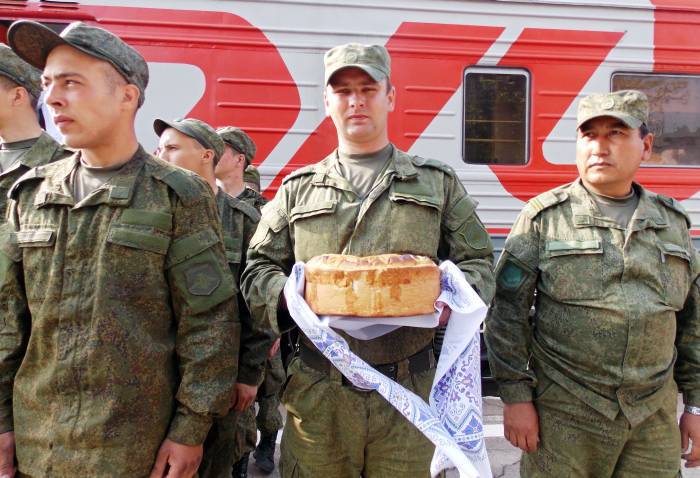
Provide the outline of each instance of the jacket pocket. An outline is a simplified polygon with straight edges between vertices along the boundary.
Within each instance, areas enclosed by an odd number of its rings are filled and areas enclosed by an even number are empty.
[[[676,310],[682,310],[689,291],[691,280],[690,254],[686,248],[670,242],[663,242],[659,244],[661,259],[661,271],[665,292],[663,301]]]
[[[147,230],[123,224],[113,224],[108,233],[107,242],[130,248],[142,250],[164,255],[167,253],[170,243],[170,237],[154,230]]]
[[[335,253],[339,252],[337,220],[334,215],[338,203],[334,199],[307,204],[297,205],[290,211],[289,222],[293,240],[295,256],[297,260],[307,261],[317,255],[325,253]]]
[[[409,253],[431,257],[436,257],[440,239],[441,203],[432,197],[408,192],[391,191],[389,195],[391,206],[390,239],[390,252],[397,253]]]
[[[589,240],[554,240],[545,242],[544,258],[540,262],[542,291],[556,300],[568,301],[573,300],[587,300],[600,298],[603,293],[603,263],[604,253],[602,243],[598,238]]]

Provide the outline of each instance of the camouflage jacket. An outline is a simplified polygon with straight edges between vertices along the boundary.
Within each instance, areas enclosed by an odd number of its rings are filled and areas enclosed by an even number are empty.
[[[490,362],[504,402],[519,402],[537,399],[533,392],[538,374],[543,374],[612,420],[621,410],[634,426],[659,409],[668,387],[674,387],[673,373],[687,403],[700,407],[700,318],[698,281],[700,260],[690,241],[688,216],[675,200],[652,193],[635,184],[640,200],[627,229],[605,218],[579,180],[536,197],[526,205],[512,229],[497,267],[497,292],[486,322],[486,338]],[[527,316],[533,303],[535,307],[534,326],[531,330]]]
[[[236,288],[226,262],[215,202],[208,185],[195,175],[155,159],[140,148],[117,176],[75,205],[68,180],[80,154],[34,169],[23,176],[11,190],[10,219],[0,252],[0,302],[5,304],[0,339],[0,431],[15,430],[19,471],[32,476],[148,476],[159,446],[166,437],[183,444],[200,444],[206,436],[214,416],[227,414],[233,389],[239,332],[235,299]]]
[[[246,252],[261,216],[260,209],[267,202],[261,195],[247,187],[236,199],[219,188],[216,199],[222,226],[227,259],[234,279],[238,283],[245,266]],[[263,382],[267,353],[272,344],[274,337],[271,330],[262,323],[253,323],[251,316],[242,294],[238,293],[238,307],[241,325],[241,338],[238,367],[238,382],[258,386]]]
[[[273,200],[264,207],[261,222],[251,242],[241,286],[253,316],[265,316],[275,328],[279,297],[291,268],[296,261],[306,261],[323,253],[338,253],[362,256],[389,253],[408,253],[430,257],[436,261],[449,259],[463,270],[468,281],[478,290],[485,301],[490,301],[494,291],[492,242],[475,212],[476,204],[469,196],[451,168],[437,161],[410,156],[394,148],[391,161],[364,202],[359,199],[348,182],[335,172],[336,151],[319,163],[301,169],[286,177]],[[352,350],[368,362],[378,364],[395,362],[404,359],[426,347],[434,336],[434,329],[403,327],[373,340],[361,341],[341,332]]]
[[[44,132],[39,137],[34,145],[20,157],[17,163],[11,168],[4,172],[0,173],[0,210],[4,212],[7,210],[8,200],[8,192],[15,181],[32,168],[53,162],[68,156],[73,153],[64,148],[49,135]]]

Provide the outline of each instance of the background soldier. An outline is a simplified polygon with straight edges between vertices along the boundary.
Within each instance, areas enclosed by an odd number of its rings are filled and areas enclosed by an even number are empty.
[[[242,191],[238,198],[231,197],[216,185],[215,170],[222,161],[230,162],[231,148],[224,140],[231,142],[235,132],[220,129],[221,135],[204,122],[194,119],[167,122],[157,118],[153,128],[160,138],[159,144],[160,158],[199,174],[216,193],[216,200],[223,229],[227,260],[234,279],[238,282],[246,249],[260,216],[256,199],[259,195],[250,190]],[[205,456],[199,473],[203,477],[230,477],[233,464],[240,458],[236,448],[236,436],[242,423],[235,413],[250,409],[262,380],[266,354],[272,341],[271,334],[252,323],[244,301],[239,293],[238,301],[241,320],[241,348],[236,350],[239,357],[239,369],[231,406],[233,410],[225,418],[217,420],[205,443]]]
[[[293,264],[326,253],[341,253],[361,256],[386,253],[409,253],[454,261],[487,303],[493,294],[492,244],[475,211],[476,204],[467,194],[453,170],[440,162],[407,155],[389,143],[387,128],[388,113],[393,110],[396,91],[390,84],[390,58],[384,47],[349,44],[333,48],[325,54],[325,107],[337,130],[339,149],[317,164],[302,168],[286,177],[274,200],[267,204],[248,253],[248,263],[241,286],[252,313],[278,327],[278,311],[283,287]],[[299,357],[290,364],[288,382],[282,398],[288,413],[282,440],[281,472],[284,477],[326,476],[343,477],[372,476],[428,476],[434,446],[377,393],[358,390],[349,385],[304,336]],[[434,330],[405,327],[372,340],[361,341],[341,332],[354,353],[426,400],[435,373],[432,346]],[[443,323],[449,318],[450,310],[444,310]],[[291,325],[282,320],[279,326],[283,329]]]
[[[189,477],[196,472],[213,416],[227,413],[237,358],[232,354],[237,338],[235,287],[226,263],[215,203],[206,183],[194,175],[150,157],[137,142],[133,122],[148,82],[148,67],[141,55],[108,31],[80,23],[71,24],[60,35],[35,22],[14,23],[7,34],[12,48],[29,63],[42,69],[46,101],[68,146],[79,150],[72,157],[30,170],[11,189],[10,219],[16,241],[2,240],[0,300],[5,305],[0,343],[0,427],[0,469],[11,475],[13,458],[10,451],[15,437],[19,473],[31,476],[150,476]]]
[[[37,103],[41,93],[41,72],[21,59],[7,46],[0,43],[0,210],[3,214],[7,208],[7,195],[12,184],[31,168],[45,164],[67,156],[71,152],[64,149],[40,128],[37,112]]]
[[[654,137],[647,131],[648,99],[639,91],[621,91],[585,97],[579,102],[577,148],[578,181],[541,194],[526,205],[512,229],[497,268],[497,293],[485,325],[490,363],[505,403],[504,416],[505,438],[526,452],[520,465],[523,477],[577,476],[655,478],[679,476],[681,435],[684,451],[691,437],[694,449],[687,456],[689,466],[700,465],[700,365],[700,261],[689,237],[690,220],[676,200],[649,192],[632,180],[641,163],[650,157]],[[679,428],[676,420],[677,384],[683,393],[686,406]],[[527,322],[532,301],[535,305],[534,329]]]
[[[253,165],[249,165],[245,168],[244,175],[244,181],[246,186],[250,188],[259,193],[261,192],[260,174],[257,168]]]
[[[264,473],[271,473],[274,468],[274,455],[277,433],[283,423],[279,408],[279,395],[285,376],[279,352],[279,342],[275,341],[266,361],[264,379],[258,388],[257,397],[259,408],[256,418],[254,407],[248,407],[240,413],[236,442],[236,462],[233,473],[233,477],[246,477],[247,472],[249,452],[255,448],[257,439],[256,426],[261,433],[260,442],[255,453],[256,464]],[[251,163],[255,157],[256,147],[253,141],[243,130],[233,127],[226,127],[217,130],[226,145],[226,151],[216,168],[217,179],[223,189],[229,194],[253,206],[258,212],[267,201],[260,195],[260,179],[258,171]],[[250,240],[260,218],[258,214],[248,218],[244,232],[245,241],[241,253],[244,260]],[[239,308],[248,312],[245,303],[242,299],[239,303]]]

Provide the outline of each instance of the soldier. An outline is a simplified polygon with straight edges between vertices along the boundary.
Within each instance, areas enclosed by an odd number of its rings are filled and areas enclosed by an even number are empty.
[[[237,211],[239,222],[243,227],[240,232],[244,238],[240,253],[244,262],[248,245],[260,218],[259,210],[267,202],[259,193],[259,174],[256,184],[249,184],[250,175],[249,171],[258,171],[251,164],[256,152],[256,146],[250,137],[240,128],[226,127],[217,130],[225,144],[225,153],[217,165],[215,172],[222,189],[231,195],[255,208],[258,213],[254,215],[242,210]],[[271,472],[274,467],[274,450],[277,431],[281,426],[281,416],[277,408],[280,402],[274,398],[279,393],[279,386],[275,387],[275,382],[269,378],[271,374],[279,378],[279,370],[270,371],[273,360],[266,360],[266,355],[259,355],[257,361],[262,359],[265,363],[264,379],[257,390],[257,399],[260,405],[260,411],[265,419],[261,418],[264,425],[261,429],[261,442],[264,446],[265,453],[255,460],[257,464],[262,460]],[[255,448],[257,438],[256,427],[256,419],[253,405],[245,408],[241,405],[237,408],[240,413],[239,417],[235,449],[234,477],[246,477],[247,472],[249,452]],[[242,296],[239,302],[241,314],[250,317]],[[243,261],[236,277],[243,272]],[[246,360],[242,353],[241,362]],[[254,352],[248,348],[247,353]],[[274,437],[271,431],[274,426]]]
[[[37,105],[41,92],[41,72],[21,59],[6,45],[0,43],[0,210],[3,214],[7,208],[7,193],[14,182],[30,169],[68,156],[70,152],[61,147],[58,143],[41,129],[37,113]]]
[[[486,338],[490,362],[503,400],[505,437],[526,452],[520,465],[523,477],[577,476],[655,478],[679,476],[681,451],[693,440],[693,450],[685,456],[690,467],[700,463],[700,260],[689,235],[690,218],[676,200],[650,192],[632,180],[641,163],[651,156],[653,136],[647,129],[648,101],[643,93],[631,90],[585,96],[578,105],[576,156],[579,180],[537,196],[526,205],[513,227],[498,265],[496,296],[486,322]],[[686,406],[679,426],[676,420],[677,388],[682,391]],[[535,309],[533,328],[527,319],[533,302]]]
[[[214,417],[228,412],[236,361],[234,348],[239,332],[236,317],[235,287],[226,261],[215,202],[207,184],[195,175],[152,158],[137,142],[133,123],[148,82],[148,66],[139,53],[108,31],[78,22],[68,26],[60,35],[37,22],[19,21],[8,30],[9,43],[20,57],[44,71],[42,77],[47,103],[68,146],[78,151],[71,157],[30,170],[11,188],[10,225],[14,233],[0,241],[0,300],[4,305],[0,344],[0,474],[13,475],[13,446],[16,440],[17,469],[22,476],[193,476],[202,457],[202,445]]]
[[[449,259],[459,266],[487,303],[493,294],[492,244],[475,211],[476,203],[469,197],[453,170],[441,162],[408,155],[388,142],[387,117],[393,109],[396,92],[390,82],[390,58],[384,46],[349,44],[332,48],[325,55],[324,105],[337,130],[338,149],[320,162],[300,169],[285,178],[273,201],[267,204],[250,248],[241,287],[253,315],[265,317],[272,326],[284,330],[292,326],[283,313],[282,291],[293,264],[329,252],[363,256],[386,253],[412,253],[437,260]],[[306,337],[301,338],[300,354],[288,367],[289,378],[281,399],[288,411],[281,447],[281,475],[287,477],[428,476],[434,446],[378,394],[352,387]],[[426,400],[435,373],[432,346],[434,330],[404,327],[372,340],[360,341],[340,331],[355,354]],[[443,312],[442,323],[449,319],[450,310]]]
[[[218,133],[205,122],[189,118],[183,120],[166,122],[160,119],[154,121],[154,130],[160,138],[159,144],[160,158],[196,173],[205,179],[216,195],[217,206],[223,229],[227,260],[235,281],[239,281],[246,249],[260,217],[259,209],[264,199],[245,187],[235,199],[217,186],[215,172],[224,162],[224,168],[233,161],[232,144],[237,144],[242,131],[232,128],[220,129]],[[251,407],[263,378],[266,353],[272,342],[271,334],[252,324],[245,302],[239,293],[238,303],[241,320],[241,337],[240,348],[235,351],[239,357],[239,369],[232,402],[232,411],[224,418],[217,420],[205,443],[205,453],[199,472],[202,477],[230,477],[233,464],[240,458],[235,447],[237,434],[241,427],[241,421],[237,415]]]
[[[245,169],[243,178],[246,186],[250,188],[259,193],[261,189],[260,178],[260,174],[257,168],[252,165],[248,165]]]

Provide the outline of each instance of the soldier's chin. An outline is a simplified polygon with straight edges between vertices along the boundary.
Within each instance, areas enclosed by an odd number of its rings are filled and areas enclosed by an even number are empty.
[[[69,148],[74,149],[78,149],[85,148],[86,146],[84,139],[79,137],[78,135],[67,133],[69,134],[63,134],[63,144]]]

